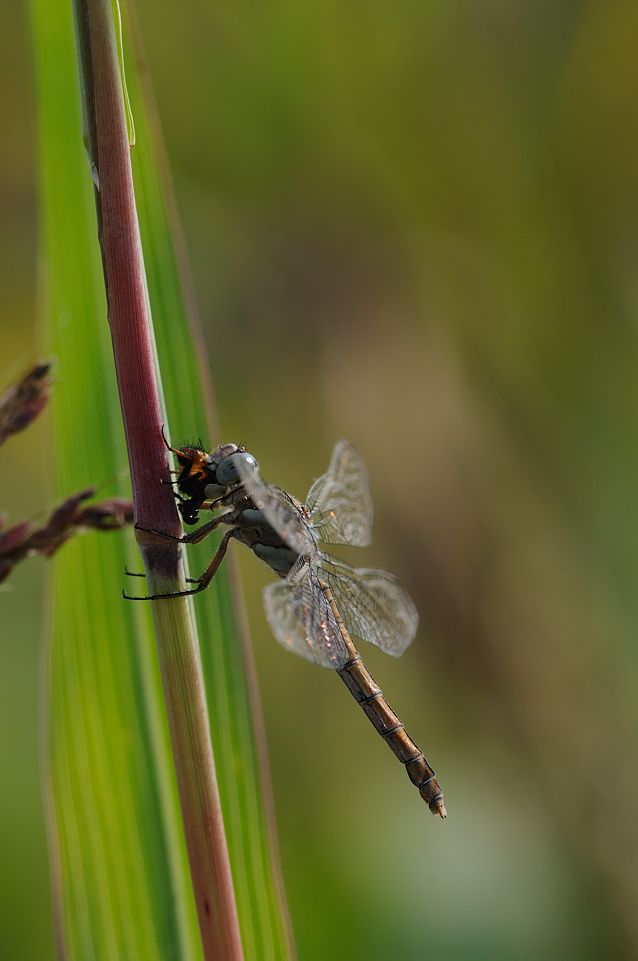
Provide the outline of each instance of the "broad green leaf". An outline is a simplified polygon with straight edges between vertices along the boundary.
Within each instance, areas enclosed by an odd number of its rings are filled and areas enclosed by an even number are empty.
[[[50,844],[53,858],[56,917],[63,952],[72,959],[198,959],[201,955],[149,611],[121,600],[124,565],[140,568],[132,536],[88,534],[69,543],[55,560],[51,592],[51,629],[47,653],[45,753]],[[100,496],[127,492],[125,450],[113,367],[89,165],[83,145],[78,75],[71,7],[67,0],[32,0],[32,15],[39,112],[42,216],[42,312],[45,344],[57,360],[57,380],[52,407],[54,456],[51,465],[57,500],[88,485],[100,484]],[[244,671],[245,651],[237,627],[228,571],[222,571],[211,589],[195,601],[214,749],[246,959],[280,959],[292,957],[280,888],[277,857],[263,804],[258,749],[251,723],[251,704]],[[132,58],[127,57],[127,80],[137,132],[133,161],[149,292],[168,416],[179,437],[200,431],[210,415],[199,375],[199,358],[187,320],[185,297],[170,225],[170,197],[157,161],[155,140]],[[215,544],[204,544],[192,557],[194,567],[203,567]]]

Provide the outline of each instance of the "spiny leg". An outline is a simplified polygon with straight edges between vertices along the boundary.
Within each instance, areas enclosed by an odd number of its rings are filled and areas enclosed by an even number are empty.
[[[145,528],[140,525],[136,524],[135,529],[154,534],[178,543],[189,544],[194,544],[198,543],[215,530],[218,525],[223,522],[229,523],[225,518],[225,514],[213,519],[198,529],[180,537],[175,536],[167,533]],[[126,567],[124,572],[126,576],[139,577],[146,577],[145,573],[141,572],[131,572]],[[186,582],[191,583],[199,583],[200,578],[185,578]],[[147,599],[146,597],[142,598],[132,598],[125,594],[123,595],[129,599]]]
[[[146,577],[146,574],[143,572],[132,572],[125,568],[124,572],[125,576],[136,577]],[[188,577],[184,579],[188,583],[199,583],[199,579],[197,578]]]
[[[188,499],[178,490],[172,490],[172,493],[176,500],[180,502],[186,502]],[[179,482],[176,480],[162,480],[159,482],[163,485],[172,487]]]
[[[236,531],[234,528],[226,532],[219,546],[217,551],[209,565],[203,573],[200,578],[196,580],[197,586],[196,588],[179,591],[153,594],[141,597],[128,595],[123,591],[123,598],[131,600],[149,600],[160,599],[184,596],[196,594],[206,589],[212,580],[227,550],[231,538],[235,536]]]
[[[236,528],[232,528],[231,530],[227,531],[220,543],[218,550],[210,563],[199,579],[199,586],[197,590],[203,590],[208,587],[215,575],[227,550],[230,539],[236,536]]]
[[[222,514],[208,522],[198,529],[180,537],[164,532],[146,528],[135,523],[135,529],[149,533],[183,544],[194,544],[198,543],[211,533],[221,523],[228,523],[226,515]]]

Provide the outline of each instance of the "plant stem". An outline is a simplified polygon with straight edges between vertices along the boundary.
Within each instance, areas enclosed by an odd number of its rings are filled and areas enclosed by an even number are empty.
[[[111,0],[75,0],[76,19],[89,150],[96,184],[96,202],[110,326],[130,465],[136,521],[140,527],[180,535],[178,517],[170,488],[159,481],[169,479],[165,450],[161,434],[162,420],[159,389],[156,376],[142,253],[133,187],[128,138]],[[153,602],[156,635],[192,879],[206,961],[239,961],[243,958],[229,859],[214,768],[205,696],[196,638],[190,608],[185,597]],[[145,566],[148,586],[153,593],[183,588],[178,543],[137,530],[137,537]]]

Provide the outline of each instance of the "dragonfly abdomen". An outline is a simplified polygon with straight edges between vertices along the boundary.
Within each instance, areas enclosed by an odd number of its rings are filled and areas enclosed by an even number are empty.
[[[435,777],[435,773],[416,744],[407,732],[402,722],[390,706],[355,648],[353,657],[337,672],[374,727],[386,742],[400,762],[404,764],[408,775],[433,813],[445,818],[446,812],[443,800],[443,792]]]
[[[443,799],[443,793],[433,770],[416,744],[407,732],[403,724],[386,700],[381,689],[374,680],[352,640],[340,614],[328,583],[319,582],[329,604],[346,648],[350,656],[348,661],[339,668],[337,672],[376,730],[386,742],[400,762],[404,764],[409,777],[432,812],[444,818],[447,814]]]

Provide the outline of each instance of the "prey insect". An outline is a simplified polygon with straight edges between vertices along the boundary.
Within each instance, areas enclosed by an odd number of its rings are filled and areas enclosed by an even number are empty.
[[[222,444],[209,454],[199,447],[169,448],[176,456],[180,469],[175,483],[178,509],[185,525],[198,523],[200,509],[220,511],[211,521],[179,539],[184,543],[197,543],[221,525],[228,527],[210,564],[190,590],[135,599],[155,599],[201,592],[210,584],[233,538],[246,545],[277,574],[280,580],[264,588],[264,609],[274,635],[284,647],[322,666],[335,669],[372,724],[403,765],[431,812],[446,818],[443,794],[434,772],[373,679],[355,645],[353,637],[370,642],[392,656],[401,656],[414,637],[419,620],[415,605],[393,575],[379,569],[354,568],[321,549],[319,543],[364,546],[370,544],[373,512],[365,465],[355,448],[343,439],[336,444],[328,471],[313,483],[303,504],[284,490],[261,480],[256,459],[240,445]]]

